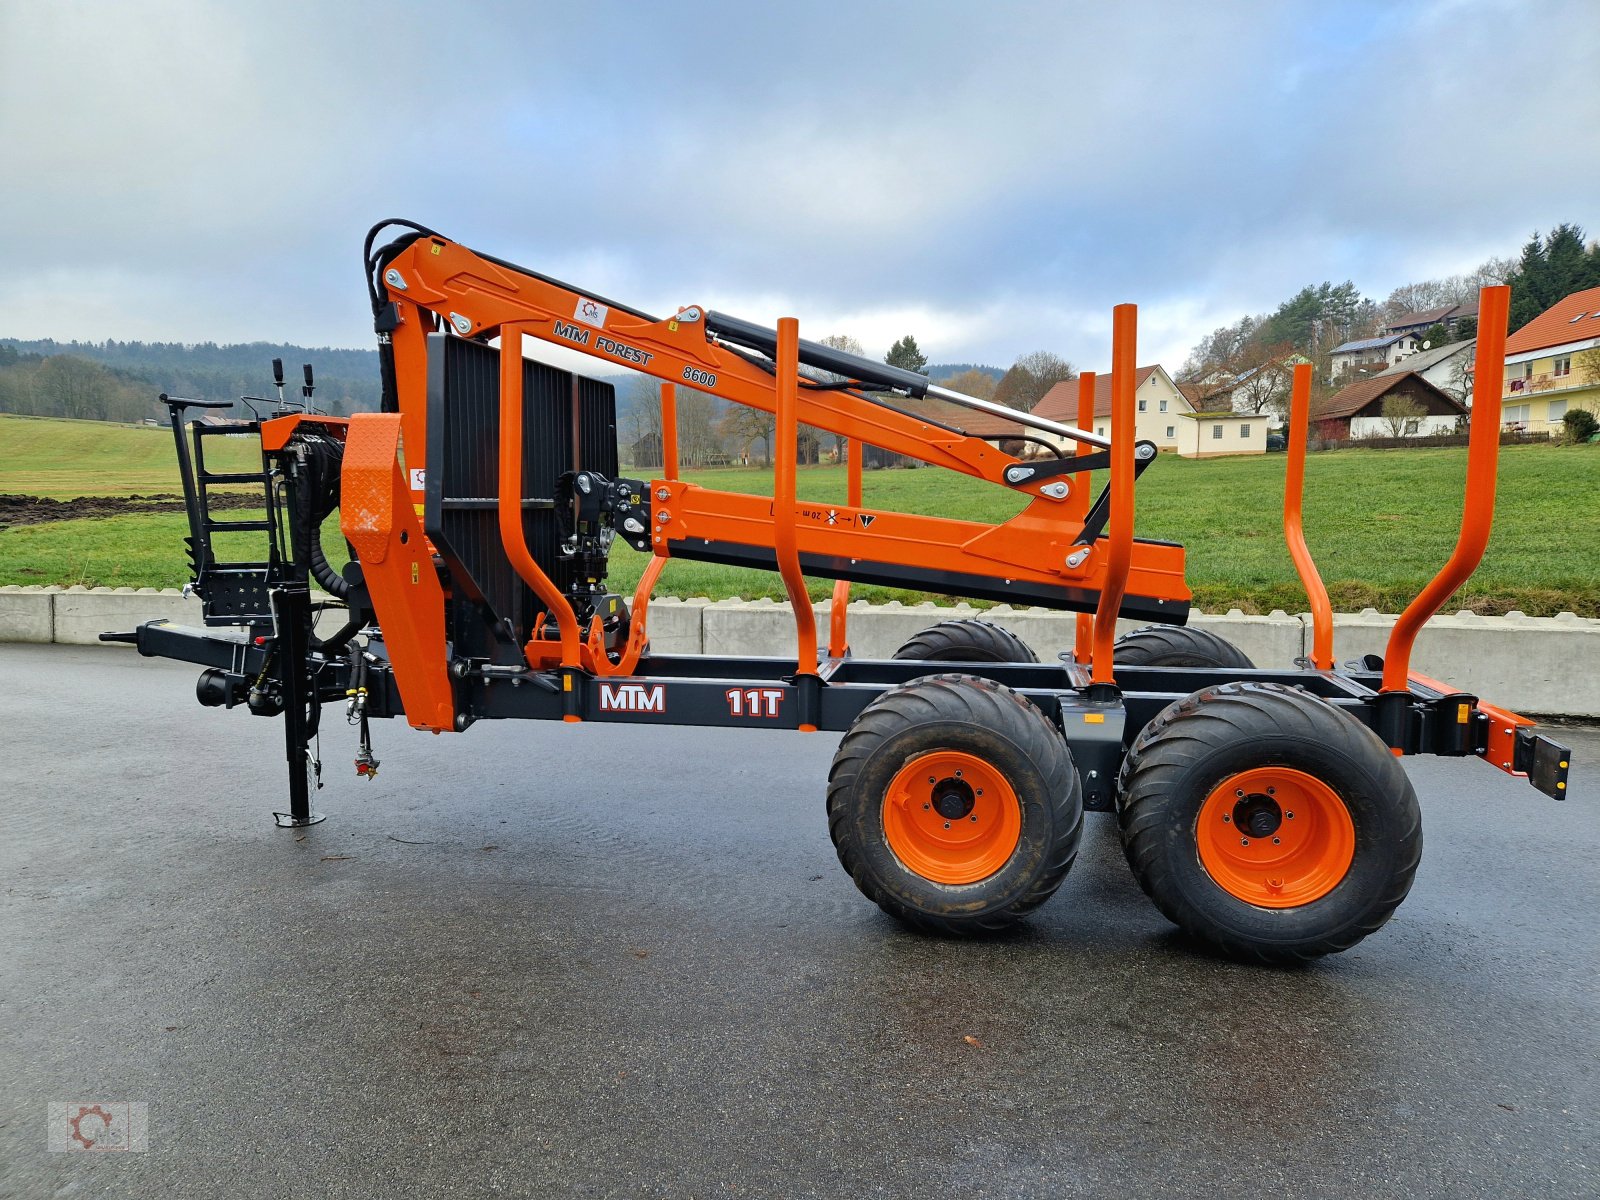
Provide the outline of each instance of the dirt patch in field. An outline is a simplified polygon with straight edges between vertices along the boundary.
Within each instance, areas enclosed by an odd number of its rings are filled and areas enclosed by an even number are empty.
[[[111,497],[81,497],[64,500],[28,495],[0,494],[0,529],[72,519],[108,517],[149,513],[184,512],[182,495],[164,493],[160,494]],[[259,495],[215,492],[208,497],[211,510],[262,508],[264,499]]]

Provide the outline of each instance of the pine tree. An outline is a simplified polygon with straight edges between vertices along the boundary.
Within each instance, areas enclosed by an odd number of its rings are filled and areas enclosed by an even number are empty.
[[[918,374],[924,373],[928,362],[927,358],[920,350],[913,336],[908,334],[893,344],[885,357],[885,362],[889,365]]]

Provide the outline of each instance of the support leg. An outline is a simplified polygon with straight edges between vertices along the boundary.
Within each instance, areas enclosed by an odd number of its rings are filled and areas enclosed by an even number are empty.
[[[289,812],[274,812],[275,823],[282,828],[297,828],[321,822],[326,817],[312,810],[312,794],[320,785],[320,764],[311,747],[320,715],[320,702],[306,668],[311,628],[311,609],[308,585],[293,582],[273,590],[279,642],[277,652],[282,692],[286,758],[289,771]]]

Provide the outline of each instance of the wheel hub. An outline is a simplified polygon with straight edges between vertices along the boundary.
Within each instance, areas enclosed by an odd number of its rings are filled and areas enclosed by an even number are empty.
[[[1228,777],[1214,787],[1196,816],[1195,835],[1200,862],[1213,881],[1228,894],[1249,904],[1267,908],[1288,908],[1312,903],[1334,890],[1347,875],[1355,858],[1355,830],[1348,806],[1331,786],[1308,773],[1282,766],[1253,768]]]
[[[960,819],[971,814],[975,805],[974,789],[962,778],[948,777],[938,781],[933,788],[933,807],[943,817],[950,820]]]
[[[1021,841],[1021,805],[1005,774],[983,758],[963,751],[939,750],[916,756],[901,767],[886,789],[882,810],[883,832],[889,848],[906,869],[926,879],[948,885],[970,884],[989,877],[1005,866]]]
[[[1269,837],[1279,829],[1283,819],[1283,810],[1272,796],[1258,792],[1248,794],[1238,800],[1233,807],[1232,824],[1244,835],[1257,838]]]

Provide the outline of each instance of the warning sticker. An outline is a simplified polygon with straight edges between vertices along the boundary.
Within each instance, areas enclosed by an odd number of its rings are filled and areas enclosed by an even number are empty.
[[[604,328],[608,313],[608,307],[589,299],[580,297],[575,307],[574,318],[585,323],[598,328]]]
[[[416,491],[424,490],[425,486],[425,469],[411,469],[409,473],[410,477],[410,489]]]

